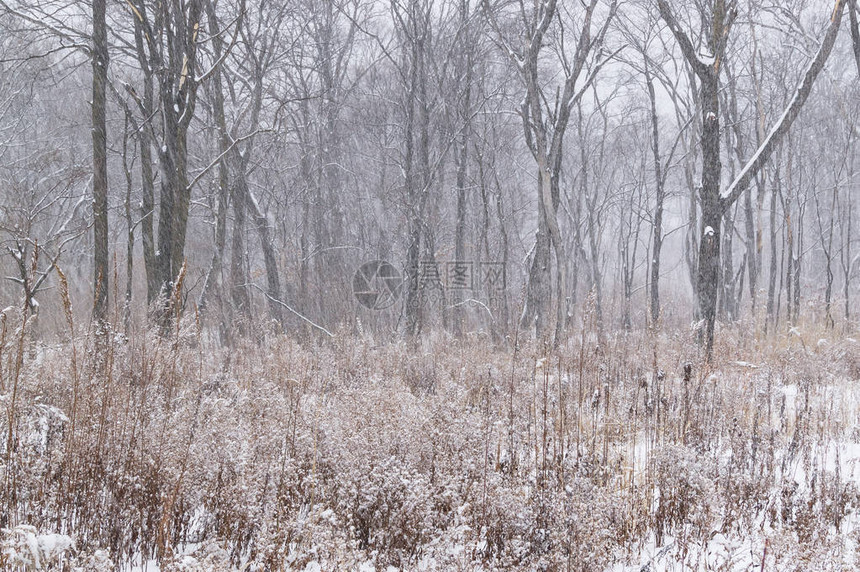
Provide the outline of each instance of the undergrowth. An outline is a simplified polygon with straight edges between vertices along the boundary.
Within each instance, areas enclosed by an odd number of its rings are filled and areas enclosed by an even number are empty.
[[[696,347],[689,335],[620,334],[600,342],[582,334],[554,351],[525,342],[515,353],[477,338],[456,343],[438,334],[411,349],[400,343],[379,344],[346,335],[317,343],[272,335],[225,349],[212,342],[191,319],[169,334],[79,331],[72,322],[67,340],[49,346],[31,340],[26,323],[12,315],[4,317],[0,356],[0,451],[0,570],[109,570],[154,558],[166,570],[351,570],[372,565],[378,570],[571,570],[638,569],[649,547],[672,546],[671,558],[685,569],[712,569],[705,547],[716,538],[750,539],[756,567],[806,570],[853,562],[853,523],[859,492],[842,456],[860,441],[857,401],[851,398],[860,374],[860,348],[849,339],[793,332],[747,348],[726,331],[711,365],[696,361]]]

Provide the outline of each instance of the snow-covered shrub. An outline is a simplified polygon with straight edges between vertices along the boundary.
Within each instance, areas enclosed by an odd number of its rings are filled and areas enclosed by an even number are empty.
[[[227,550],[215,542],[205,542],[190,553],[174,556],[161,565],[162,572],[231,572],[236,569],[231,565],[230,556]]]
[[[35,527],[27,525],[19,525],[13,528],[0,530],[0,569],[12,571],[21,570],[29,572],[57,570],[64,570],[63,566],[69,556],[73,553],[75,545],[73,539],[66,535],[53,533],[39,534]]]
[[[97,549],[90,554],[85,554],[79,555],[73,567],[74,572],[112,572],[116,569],[116,565],[110,557],[109,551]]]
[[[706,456],[698,455],[695,451],[681,445],[667,445],[654,450],[651,458],[650,475],[653,496],[651,514],[653,528],[659,544],[664,535],[682,531],[686,527],[690,527],[689,535],[694,538],[705,538],[711,531],[715,523],[717,498],[716,469],[715,463]]]
[[[624,546],[637,540],[635,526],[637,515],[632,514],[633,505],[625,494],[616,488],[600,486],[589,479],[574,478],[556,495],[550,498],[554,509],[551,521],[547,524],[551,553],[545,560],[552,564],[551,569],[581,572],[606,569]]]
[[[394,458],[388,458],[378,465],[350,474],[349,482],[338,492],[340,497],[337,507],[337,513],[345,516],[347,525],[362,549],[381,554],[386,564],[400,565],[408,562],[435,531],[434,520],[447,516],[433,513],[433,491],[427,477]]]

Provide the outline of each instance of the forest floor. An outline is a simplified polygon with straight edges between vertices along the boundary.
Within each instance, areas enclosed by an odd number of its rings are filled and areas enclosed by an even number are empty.
[[[702,363],[691,334],[614,334],[600,343],[591,336],[576,337],[552,353],[527,342],[514,352],[477,335],[461,343],[437,334],[414,348],[342,335],[331,341],[303,344],[284,336],[218,349],[192,328],[167,339],[146,333],[99,342],[85,334],[51,345],[31,343],[10,325],[0,349],[0,570],[99,570],[224,571],[233,570],[362,571],[551,570],[604,571],[737,570],[853,570],[860,559],[860,345],[850,337],[801,328],[755,341],[730,328],[721,332],[712,364]]]

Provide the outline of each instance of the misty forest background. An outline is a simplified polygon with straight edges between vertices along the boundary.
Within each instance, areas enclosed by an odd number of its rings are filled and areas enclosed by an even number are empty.
[[[0,0],[0,552],[2,570],[215,572],[294,570],[552,571],[855,570],[860,559],[860,349],[857,339],[860,270],[857,120],[860,115],[860,6],[850,0]]]
[[[857,27],[854,2],[706,2],[671,6],[664,2],[537,3],[534,7],[508,2],[235,2],[204,0],[166,3],[106,2],[103,25],[92,26],[100,3],[3,2],[0,103],[3,269],[3,304],[17,307],[22,296],[39,316],[39,332],[57,332],[65,324],[54,269],[65,272],[79,321],[87,321],[93,309],[120,329],[163,315],[172,297],[225,342],[250,331],[351,332],[414,336],[432,329],[492,334],[497,341],[519,328],[557,337],[593,313],[599,332],[653,326],[687,328],[716,312],[722,325],[742,322],[759,333],[806,321],[849,330],[857,294],[855,131],[857,75],[850,31]],[[353,276],[361,262],[387,259],[405,275],[398,303],[386,311],[365,310],[353,297]],[[790,129],[775,130],[802,87],[810,88],[809,101]],[[456,261],[468,262],[468,289],[450,283]],[[811,64],[827,48],[816,82],[804,86]],[[505,267],[503,286],[487,277],[489,263]],[[836,31],[845,11],[845,22],[828,59],[826,32]],[[713,197],[727,189],[735,195],[715,208]],[[745,171],[762,146],[768,156]]]

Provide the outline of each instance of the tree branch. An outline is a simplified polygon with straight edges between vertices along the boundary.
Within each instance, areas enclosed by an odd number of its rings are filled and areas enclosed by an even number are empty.
[[[758,173],[763,165],[768,161],[776,147],[799,114],[809,95],[813,85],[818,75],[823,68],[833,48],[839,29],[845,5],[845,0],[836,0],[836,4],[831,21],[821,45],[815,57],[809,65],[800,84],[794,94],[790,103],[780,118],[772,128],[754,155],[741,170],[735,179],[721,195],[721,203],[723,211],[730,207],[744,191],[749,183]]]
[[[703,61],[699,58],[691,41],[681,28],[670,8],[665,0],[658,0],[657,4],[662,18],[665,22],[675,37],[685,58],[698,76],[701,77],[707,72],[707,67]]]
[[[858,72],[860,75],[860,26],[858,26],[857,8],[857,4],[856,0],[850,0],[849,4],[850,28],[852,39],[853,52]]]
[[[80,50],[90,56],[91,52],[90,46],[85,42],[80,42],[81,39],[87,38],[87,35],[80,31],[72,29],[73,34],[65,31],[50,23],[48,15],[44,14],[37,16],[32,15],[12,7],[4,0],[0,0],[0,6],[12,15],[54,35],[59,38],[69,41],[72,45],[66,47]]]
[[[240,12],[235,21],[235,29],[231,40],[227,48],[208,70],[195,80],[198,83],[205,82],[226,59],[230,54],[237,41],[238,35],[243,23],[246,10],[244,0],[242,0],[239,8]]]
[[[250,286],[258,290],[266,296],[271,301],[280,305],[288,310],[295,315],[315,328],[320,330],[330,337],[335,338],[334,334],[322,326],[315,323],[282,301],[269,295],[266,291],[254,283],[250,283]]]
[[[187,186],[187,190],[191,190],[198,181],[222,159],[236,147],[239,143],[252,138],[259,133],[271,130],[265,129],[258,129],[246,135],[234,139],[227,148],[222,152],[207,166],[199,173],[194,178]]]

